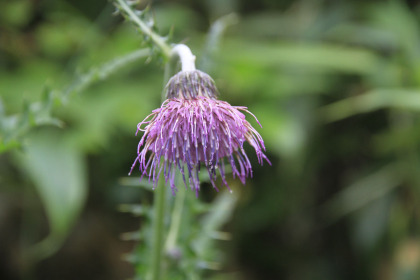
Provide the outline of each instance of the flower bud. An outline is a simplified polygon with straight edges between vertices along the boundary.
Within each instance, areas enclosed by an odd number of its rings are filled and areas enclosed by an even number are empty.
[[[200,96],[211,98],[216,98],[218,95],[218,91],[215,84],[214,80],[207,74],[201,71],[197,70],[191,71],[180,71],[169,80],[166,87],[166,98],[173,98],[194,99]]]

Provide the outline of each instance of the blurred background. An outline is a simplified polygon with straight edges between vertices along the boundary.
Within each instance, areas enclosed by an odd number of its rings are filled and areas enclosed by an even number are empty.
[[[204,279],[420,279],[420,4],[416,1],[243,0],[153,0],[151,11],[160,34],[172,33],[171,42],[188,44],[197,58],[198,68],[209,72],[217,83],[222,99],[234,105],[247,106],[259,119],[264,128],[258,128],[265,141],[272,166],[258,166],[252,150],[246,147],[254,167],[254,177],[243,186],[236,180],[229,180],[237,200],[234,209],[222,229],[231,234],[230,240],[216,243],[223,255],[220,270],[205,272]],[[131,24],[125,23],[108,0],[2,0],[0,7],[0,280],[23,279],[125,279],[133,276],[134,268],[121,257],[135,248],[136,242],[123,240],[124,234],[142,227],[141,219],[119,211],[119,205],[129,203],[151,204],[152,193],[129,185],[126,176],[135,157],[139,137],[134,136],[137,123],[159,106],[163,82],[163,65],[159,59],[140,58],[108,75],[96,67],[144,47],[142,38]],[[205,182],[199,200],[212,202],[217,195]],[[93,80],[97,79],[87,86],[83,79]]]

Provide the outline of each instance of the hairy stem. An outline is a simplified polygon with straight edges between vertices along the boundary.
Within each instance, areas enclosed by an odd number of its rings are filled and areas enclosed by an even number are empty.
[[[195,60],[196,58],[192,53],[189,47],[183,44],[177,44],[172,48],[171,53],[171,58],[174,57],[178,57],[181,64],[182,71],[192,71],[196,69],[195,66]]]
[[[115,0],[115,1],[118,5],[126,14],[132,22],[136,24],[144,34],[145,35],[151,38],[151,39],[155,44],[155,45],[159,47],[166,58],[169,58],[171,54],[171,49],[170,47],[165,41],[162,37],[157,34],[142,21],[134,12],[127,3],[123,0]]]
[[[67,102],[70,95],[74,93],[80,92],[84,90],[90,86],[98,80],[104,80],[114,73],[118,72],[122,68],[127,65],[137,61],[148,56],[150,52],[150,49],[146,48],[137,50],[125,55],[114,59],[98,67],[95,67],[85,74],[79,77],[71,84],[64,89],[60,97],[61,97],[63,103]]]

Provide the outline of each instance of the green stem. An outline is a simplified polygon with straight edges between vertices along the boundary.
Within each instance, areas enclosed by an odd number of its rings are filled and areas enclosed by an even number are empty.
[[[115,0],[117,7],[127,16],[129,20],[136,24],[144,34],[146,36],[150,37],[154,44],[160,48],[164,56],[168,59],[168,63],[166,64],[164,82],[166,83],[176,68],[176,58],[178,58],[181,63],[182,69],[184,71],[190,71],[195,70],[195,57],[187,46],[181,44],[176,45],[172,48],[168,45],[162,37],[155,33],[138,17],[124,0]],[[163,178],[158,182],[158,186],[155,191],[153,210],[154,215],[153,220],[153,236],[154,238],[152,246],[151,267],[147,278],[153,280],[157,280],[161,279],[161,275],[163,255],[164,220],[165,212],[165,198],[166,190],[165,181]],[[178,222],[177,220],[175,230],[171,235],[172,242],[175,242],[180,223],[180,216]],[[177,207],[182,212],[182,205]],[[162,102],[166,97],[162,96]]]
[[[165,181],[162,177],[158,182],[158,186],[155,191],[154,202],[153,206],[154,216],[153,232],[154,240],[152,250],[151,280],[159,280],[161,275],[164,227],[165,201],[165,196],[166,190]],[[176,59],[178,58],[182,64],[185,60],[185,56],[194,62],[195,59],[188,47],[182,45],[181,49],[184,51],[179,51],[179,45],[175,45],[175,50],[170,50],[170,54],[168,62],[166,63],[165,70],[164,83],[166,84],[170,77],[175,72],[176,66]],[[174,220],[173,218],[168,240],[170,240],[170,245],[175,244],[180,223],[180,218],[176,220],[174,229]],[[176,201],[176,207],[180,215],[182,211],[182,206],[185,195],[183,191],[183,195],[178,194]],[[162,102],[166,99],[164,92],[162,96]],[[187,51],[187,55],[183,54]],[[171,216],[174,217],[175,213]]]
[[[161,177],[155,190],[154,203],[153,208],[154,212],[153,225],[153,235],[154,237],[152,251],[151,278],[149,279],[156,280],[162,279],[160,277],[162,265],[162,256],[164,229],[165,198],[166,192],[165,180]]]
[[[151,38],[151,39],[162,51],[166,58],[169,58],[171,54],[171,49],[169,45],[165,42],[163,38],[154,32],[138,17],[124,0],[115,0],[124,11],[131,20],[132,22],[136,24],[145,35]]]
[[[166,64],[165,65],[164,71],[163,88],[161,96],[162,103],[166,98],[166,94],[165,89],[166,91],[166,86],[169,80],[175,72],[176,71],[177,61],[175,57],[171,56],[170,56]]]
[[[212,61],[212,57],[218,48],[222,36],[227,27],[234,24],[238,23],[238,14],[232,13],[227,15],[223,16],[218,19],[211,25],[207,38],[204,50],[201,56],[201,60],[200,67],[201,70],[207,72],[211,72],[212,67],[213,65]]]
[[[72,94],[83,91],[94,83],[98,80],[105,80],[111,75],[117,72],[127,65],[135,62],[143,58],[147,57],[150,53],[150,49],[146,48],[144,49],[140,49],[114,59],[98,67],[93,67],[90,71],[83,75],[79,77],[71,84],[64,89],[61,95],[61,100],[65,103]]]
[[[183,208],[185,200],[186,191],[184,187],[180,187],[175,198],[175,200],[171,218],[171,224],[165,246],[166,251],[170,251],[174,249],[175,249],[178,236],[181,225]],[[181,185],[180,181],[178,177],[177,180],[177,185]]]
[[[160,279],[161,266],[162,262],[163,233],[164,229],[165,196],[166,190],[165,181],[163,178],[158,182],[158,186],[155,191],[154,203],[153,207],[154,215],[154,223],[153,227],[154,241],[152,251],[152,256],[151,279],[156,280]],[[186,64],[188,69],[196,68],[194,64],[195,58],[188,47],[184,45],[176,45],[170,52],[169,60],[165,68],[165,75],[164,80],[165,84],[171,75],[172,75],[176,68],[175,63],[177,57],[180,61],[184,69]],[[171,226],[170,237],[174,245],[175,243],[181,221],[179,215],[179,222],[176,218],[175,227]],[[183,191],[183,195],[178,194],[176,203],[179,214],[180,215],[182,211],[182,206],[185,194]],[[163,94],[162,101],[166,98]]]

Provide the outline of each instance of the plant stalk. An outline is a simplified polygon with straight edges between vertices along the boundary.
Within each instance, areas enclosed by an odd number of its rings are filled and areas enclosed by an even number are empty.
[[[180,187],[177,194],[175,198],[174,206],[172,212],[171,221],[171,225],[168,234],[165,247],[165,250],[169,252],[175,249],[177,240],[181,226],[183,209],[185,201],[186,192],[185,188],[181,187]],[[176,181],[179,185],[181,180],[179,180],[179,175]]]
[[[162,262],[164,230],[165,203],[166,189],[165,182],[164,178],[160,178],[157,188],[155,190],[154,202],[153,209],[154,213],[153,224],[153,234],[154,238],[152,246],[152,252],[151,275],[150,280],[157,280],[161,279]]]
[[[153,205],[154,221],[153,228],[153,234],[155,239],[153,241],[152,253],[151,280],[157,280],[161,279],[163,250],[164,223],[165,213],[165,199],[166,191],[165,180],[161,178],[155,191],[155,195]],[[168,56],[169,60],[165,67],[165,73],[164,82],[165,84],[174,73],[176,68],[176,58],[178,58],[181,63],[182,71],[191,71],[195,70],[195,57],[188,46],[182,44],[178,44],[171,49]],[[185,192],[181,196],[178,193],[176,207],[177,210],[172,217],[176,217],[172,223],[176,223],[171,227],[168,246],[175,246],[181,220],[182,205],[185,197]],[[162,101],[166,99],[166,96],[162,95]],[[116,1],[121,2],[121,0]]]
[[[169,58],[171,54],[171,50],[170,46],[166,43],[162,37],[157,34],[146,25],[134,12],[127,3],[123,0],[115,0],[118,4],[124,11],[129,17],[133,23],[135,23],[146,36],[150,37],[153,42],[162,50],[162,52],[166,58]]]
[[[152,256],[151,279],[156,280],[160,279],[162,267],[164,227],[165,205],[165,199],[166,191],[165,180],[161,178],[155,191],[153,210],[154,212],[154,221],[153,228],[154,240],[152,250]],[[170,52],[169,62],[166,64],[165,73],[165,83],[173,73],[175,68],[173,64],[177,56],[181,63],[183,71],[190,71],[195,70],[195,57],[187,46],[181,44],[179,45],[175,45]],[[171,246],[176,240],[177,233],[180,228],[175,228],[175,231],[171,230]],[[182,212],[182,205],[178,205],[179,210],[176,212]],[[183,202],[185,194],[177,200]],[[180,221],[176,221],[177,227],[179,227]],[[162,96],[162,101],[167,97]]]
[[[171,58],[176,57],[178,57],[181,64],[182,71],[192,71],[196,70],[195,65],[195,60],[196,58],[192,53],[189,47],[183,44],[177,44],[172,48],[171,53]]]

